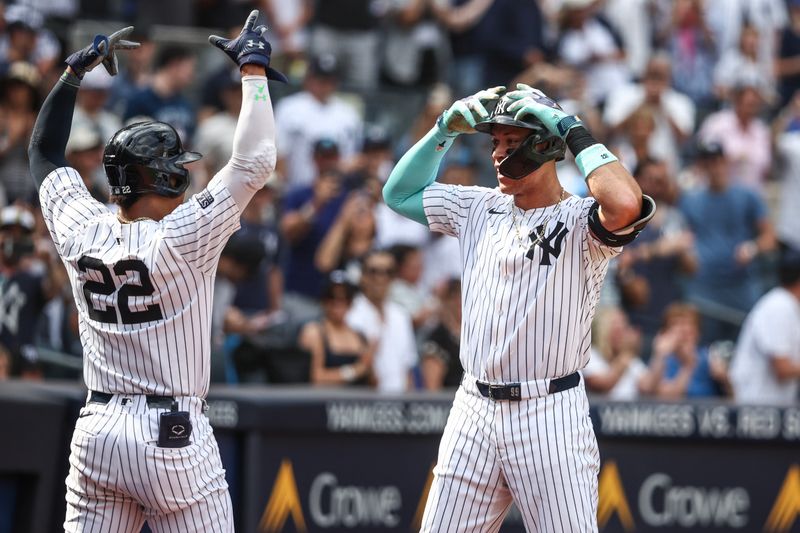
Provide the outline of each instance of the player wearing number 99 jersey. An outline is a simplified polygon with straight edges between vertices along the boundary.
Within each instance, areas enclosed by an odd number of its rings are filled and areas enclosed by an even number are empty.
[[[174,128],[158,121],[133,124],[117,132],[107,144],[103,158],[112,200],[120,207],[116,214],[92,198],[78,173],[63,159],[76,97],[84,73],[102,62],[112,75],[116,73],[115,50],[137,46],[121,39],[133,29],[95,38],[94,43],[68,57],[67,70],[48,97],[37,120],[29,149],[32,173],[39,188],[40,203],[49,232],[68,272],[79,313],[80,334],[84,352],[84,376],[89,393],[72,438],[65,531],[139,531],[146,520],[153,531],[233,531],[233,513],[217,445],[203,410],[209,383],[211,314],[214,277],[220,253],[231,234],[239,228],[240,213],[265,182],[275,165],[274,120],[266,79],[286,80],[269,66],[271,47],[263,37],[264,26],[254,26],[259,13],[253,10],[238,39],[228,40],[212,36],[209,40],[237,62],[242,74],[243,102],[233,142],[233,156],[202,192],[183,202],[190,178],[184,165],[200,158],[200,154],[185,151]]]

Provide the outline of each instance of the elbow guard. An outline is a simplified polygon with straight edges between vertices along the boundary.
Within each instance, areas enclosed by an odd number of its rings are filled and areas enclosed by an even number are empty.
[[[245,154],[233,153],[231,159],[231,165],[236,169],[245,173],[248,177],[247,186],[253,190],[258,190],[263,187],[274,170],[276,165],[277,156],[275,146],[273,142],[269,140],[263,140],[256,148],[252,154]]]
[[[589,227],[595,236],[603,243],[611,247],[615,247],[624,246],[631,243],[644,228],[654,215],[656,210],[656,205],[653,199],[646,195],[642,195],[642,208],[638,219],[629,225],[614,232],[610,231],[603,226],[600,220],[599,211],[600,204],[595,201],[591,207],[588,216],[588,223]]]

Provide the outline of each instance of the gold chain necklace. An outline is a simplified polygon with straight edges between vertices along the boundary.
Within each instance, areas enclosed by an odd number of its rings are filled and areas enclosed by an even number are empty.
[[[124,218],[121,214],[117,213],[117,217],[119,221],[123,224],[127,224],[148,220],[152,220],[151,218],[147,217],[140,217],[130,220]]]
[[[561,204],[565,197],[565,191],[562,185],[559,199],[552,212],[538,228],[536,232],[536,237],[529,247],[521,234],[521,230],[519,222],[515,212],[514,213],[515,204],[512,196],[510,209],[512,216],[517,241],[521,247],[527,250],[531,249],[534,245],[540,245],[544,239],[544,233],[550,221],[559,213]]]

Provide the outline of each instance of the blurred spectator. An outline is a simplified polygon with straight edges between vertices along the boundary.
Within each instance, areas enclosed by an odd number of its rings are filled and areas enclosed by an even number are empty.
[[[6,6],[4,15],[5,21],[5,34],[0,36],[0,75],[5,74],[9,66],[16,62],[27,62],[35,66],[40,76],[46,75],[56,64],[60,57],[60,44],[54,35],[48,30],[43,27],[44,21],[41,13],[27,6],[16,4]]]
[[[776,174],[779,178],[780,192],[776,224],[777,234],[780,241],[795,249],[800,250],[800,219],[797,215],[797,209],[800,204],[800,89],[791,101],[781,112],[776,119],[774,124],[775,136],[775,153],[780,164]]]
[[[122,123],[118,115],[105,109],[113,82],[113,79],[104,68],[96,68],[86,73],[81,83],[81,88],[77,95],[76,105],[73,116],[72,131],[82,126],[87,126],[97,131],[100,137],[100,141],[103,145],[122,127]]]
[[[587,390],[593,393],[603,394],[612,400],[634,400],[645,391],[647,375],[647,367],[640,358],[641,337],[638,331],[630,325],[624,313],[616,307],[599,308],[593,323],[593,344],[592,353],[586,367],[582,370]]]
[[[656,127],[656,121],[654,109],[648,106],[643,106],[632,113],[624,122],[621,129],[614,139],[613,149],[622,164],[629,172],[633,173],[640,163],[655,157],[651,153],[651,139]]]
[[[314,0],[265,0],[264,4],[265,12],[265,17],[269,24],[270,29],[277,38],[269,40],[273,46],[272,66],[282,72],[286,72],[290,79],[295,69],[294,64],[305,57],[308,41],[308,24],[312,20],[314,12]]]
[[[604,15],[614,27],[615,31],[619,33],[623,43],[626,62],[633,76],[637,78],[641,76],[652,53],[653,37],[652,4],[651,0],[609,0],[604,3]]]
[[[656,398],[674,400],[679,399],[730,395],[731,389],[726,367],[720,359],[710,357],[708,348],[700,345],[700,314],[693,306],[681,303],[673,303],[665,310],[662,328],[654,339],[650,367],[651,378],[656,383],[652,393]]]
[[[733,88],[744,82],[759,88],[761,94],[773,101],[774,88],[773,65],[773,57],[760,56],[758,29],[753,25],[748,23],[742,27],[738,47],[724,50],[714,69],[714,83],[717,96],[722,100],[729,100]]]
[[[346,273],[339,271],[333,271],[321,293],[322,318],[318,321],[309,322],[303,326],[299,336],[299,346],[311,354],[311,383],[319,385],[366,385],[372,383],[372,361],[376,347],[368,343],[365,336],[348,325],[345,319],[353,303],[357,288],[349,282]]]
[[[383,38],[382,74],[385,81],[394,86],[407,87],[426,87],[437,81],[445,81],[441,79],[446,71],[450,52],[445,32],[437,23],[429,0],[394,0],[385,16],[382,30]]]
[[[700,0],[675,0],[672,4],[670,23],[662,29],[659,38],[672,57],[672,76],[674,88],[679,92],[687,95],[693,100],[696,107],[702,110],[712,109],[714,104],[713,82],[712,78],[715,61],[715,45],[712,34],[706,23]]]
[[[313,55],[333,54],[342,67],[342,80],[348,87],[359,90],[369,90],[377,87],[380,64],[380,22],[390,2],[376,2],[372,0],[338,0],[317,2],[312,27],[310,50]],[[281,120],[275,119],[279,125]]]
[[[314,259],[314,263],[319,272],[326,273],[337,270],[346,272],[353,281],[359,279],[361,260],[372,249],[375,241],[376,225],[374,214],[374,199],[364,190],[358,190],[349,193],[333,224],[327,232],[318,247]]]
[[[782,106],[787,105],[800,88],[800,0],[789,0],[788,4],[790,17],[788,25],[782,30],[779,40],[779,48],[775,65],[775,74],[778,79]]]
[[[613,131],[618,132],[627,125],[627,121],[639,110],[646,108],[651,111],[654,122],[654,130],[648,138],[648,155],[665,161],[673,173],[678,170],[680,162],[680,148],[683,142],[691,136],[694,130],[695,108],[690,98],[670,87],[671,67],[669,57],[664,54],[659,54],[652,57],[647,65],[641,83],[625,85],[611,92],[607,100],[603,116],[604,121]]]
[[[286,256],[285,244],[278,225],[276,207],[278,191],[274,188],[276,181],[271,178],[264,187],[257,191],[241,215],[241,227],[237,233],[242,238],[258,241],[264,252],[264,257],[256,267],[254,275],[237,283],[237,293],[233,304],[249,315],[264,313],[275,313],[282,310],[283,304],[284,281],[282,269]]]
[[[631,322],[643,333],[645,346],[644,355],[650,354],[647,347],[660,326],[665,309],[673,302],[682,298],[681,277],[693,273],[697,267],[692,235],[681,212],[673,206],[676,188],[665,163],[654,159],[640,161],[633,174],[643,193],[652,197],[657,203],[656,214],[635,241],[625,247],[617,262],[617,284],[621,293],[623,306]]]
[[[183,139],[191,139],[195,129],[195,116],[193,106],[184,93],[194,79],[195,69],[195,59],[191,51],[183,47],[170,45],[161,49],[156,57],[153,76],[148,85],[131,95],[124,116],[125,121],[133,117],[145,116],[172,125]]]
[[[203,154],[202,164],[206,167],[206,175],[213,176],[229,161],[232,154],[232,145],[231,140],[234,135],[242,100],[241,77],[238,71],[233,72],[235,77],[227,76],[231,71],[226,68],[224,78],[217,81],[217,97],[222,105],[221,110],[208,117],[198,126],[193,145],[196,150]]]
[[[347,192],[342,187],[342,175],[338,166],[340,162],[339,149],[336,143],[330,139],[321,139],[313,144],[314,166],[318,174],[310,186],[296,186],[288,191],[283,199],[284,212],[280,222],[281,231],[288,244],[288,260],[285,266],[285,282],[286,294],[285,303],[289,312],[296,320],[303,321],[318,315],[318,300],[325,276],[317,269],[314,258],[323,240],[334,225],[347,197]]]
[[[4,200],[1,205],[14,202],[19,199],[28,202],[35,194],[35,189],[29,173],[27,151],[27,147],[40,103],[38,88],[40,77],[29,63],[16,62],[10,67],[5,77],[0,80],[0,189],[0,200]]]
[[[308,186],[313,182],[315,173],[313,163],[313,145],[318,139],[327,138],[333,140],[338,146],[340,155],[346,164],[355,156],[361,143],[362,129],[362,120],[352,106],[334,94],[338,86],[339,66],[335,57],[329,53],[313,58],[310,62],[301,92],[283,98],[277,102],[275,108],[277,134],[278,162],[277,170],[290,187]],[[334,3],[324,1],[324,5]]]
[[[374,186],[369,182],[376,181],[380,188],[386,180],[394,165],[391,139],[386,129],[381,126],[372,124],[365,127],[360,151],[351,162],[345,178],[346,187],[350,190]]]
[[[696,305],[703,315],[703,343],[723,339],[733,340],[737,337],[741,317],[750,310],[762,291],[756,259],[762,254],[773,250],[775,246],[774,232],[766,211],[766,206],[760,195],[751,189],[732,183],[727,155],[719,144],[706,144],[700,146],[699,155],[706,182],[705,186],[688,192],[681,198],[680,207],[694,236],[699,268],[687,284],[687,298]]]
[[[590,100],[596,104],[602,104],[611,92],[627,83],[630,77],[630,73],[624,59],[624,53],[619,42],[608,24],[599,17],[596,12],[598,4],[595,0],[562,0],[559,18],[560,35],[556,47],[557,54],[562,62],[585,73]]]
[[[758,34],[758,56],[764,58],[771,58],[775,56],[780,32],[786,25],[788,21],[786,6],[787,0],[704,0],[705,12],[709,27],[714,34],[718,50],[722,51],[735,49],[740,41],[741,34],[746,26],[753,26]]]
[[[237,231],[224,247],[220,258],[214,290],[214,306],[212,312],[212,371],[215,381],[229,381],[263,382],[267,380],[266,367],[266,356],[261,337],[262,333],[282,319],[281,315],[267,311],[255,312],[235,306],[235,300],[238,286],[260,276],[260,268],[266,259],[266,250],[256,235],[240,235]]]
[[[411,246],[399,244],[391,247],[388,251],[393,255],[396,268],[396,274],[389,291],[389,300],[397,304],[411,315],[414,328],[418,330],[432,320],[439,311],[439,303],[429,292],[424,290],[420,283],[422,278],[423,268],[423,258],[422,251],[418,248]]]
[[[15,205],[4,207],[0,212],[0,275],[2,279],[0,286],[0,344],[12,354],[16,374],[37,375],[41,372],[34,344],[34,338],[39,318],[47,301],[56,294],[60,286],[53,277],[55,269],[48,267],[45,275],[28,271],[24,266],[34,252],[34,244],[32,238],[34,227],[34,217],[27,209]]]
[[[75,169],[82,178],[87,189],[96,200],[104,204],[109,204],[109,191],[102,164],[104,144],[97,129],[91,123],[81,122],[72,127],[70,136],[65,149],[66,158],[71,167]]]
[[[156,49],[155,44],[147,31],[142,31],[140,26],[129,36],[129,40],[141,43],[138,48],[126,51],[124,67],[120,68],[118,74],[114,76],[107,106],[110,111],[120,117],[124,115],[128,102],[137,92],[150,84],[151,76],[150,68]]]
[[[486,49],[481,39],[488,9],[492,6],[495,0],[439,0],[429,2],[432,12],[444,29],[448,31],[451,52],[452,56],[450,61],[447,81],[457,94],[473,94],[484,88],[486,61]]]
[[[373,365],[378,390],[385,392],[401,392],[414,388],[413,369],[419,360],[410,315],[399,306],[388,300],[388,293],[395,271],[395,265],[392,255],[384,251],[372,251],[365,257],[362,268],[362,275],[360,285],[362,293],[356,296],[345,321],[354,329],[361,332],[371,343],[377,343]]]
[[[61,263],[53,263],[50,267],[54,269],[53,279],[61,282],[57,284],[55,296],[48,301],[41,313],[36,340],[37,345],[57,352],[79,357],[83,354],[78,321],[78,311],[66,270]],[[45,375],[51,377],[52,370]]]
[[[701,141],[721,144],[729,164],[729,170],[731,183],[750,187],[759,192],[763,192],[763,185],[771,166],[771,141],[769,129],[764,121],[759,117],[764,101],[757,87],[745,84],[735,86],[731,93],[733,107],[716,112],[707,117],[700,128],[698,136]]]
[[[484,48],[485,57],[489,58],[484,65],[484,80],[481,88],[488,86],[509,85],[510,81],[522,71],[540,62],[544,57],[544,16],[537,2],[520,2],[516,0],[494,0],[480,23],[478,41]]]
[[[460,335],[462,323],[461,300],[461,281],[457,278],[450,278],[445,282],[441,292],[441,304],[436,325],[423,335],[421,346],[420,363],[423,385],[426,390],[440,390],[444,388],[454,388],[459,386],[463,375],[463,368],[460,362]]]
[[[737,346],[731,369],[736,401],[749,404],[778,404],[789,405],[798,403],[800,390],[800,253],[796,250],[787,250],[780,259],[779,272],[780,286],[774,288],[761,298],[746,319]]]

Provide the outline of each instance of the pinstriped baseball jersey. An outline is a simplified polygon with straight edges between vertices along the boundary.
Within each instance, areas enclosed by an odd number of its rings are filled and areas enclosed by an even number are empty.
[[[513,205],[513,198],[495,189],[446,185],[435,183],[426,188],[423,202],[430,229],[457,237],[460,243],[462,266],[463,322],[460,358],[466,373],[489,382],[502,383],[524,382],[568,375],[585,366],[589,357],[591,322],[609,260],[622,249],[605,246],[592,236],[588,227],[588,212],[595,199],[570,196],[557,205],[524,211]]]
[[[92,198],[74,168],[64,167],[50,172],[40,189],[40,202],[48,229],[68,272],[79,313],[80,336],[84,349],[84,379],[89,389],[110,393],[145,394],[206,397],[209,382],[211,302],[215,270],[221,251],[229,236],[239,228],[239,208],[218,175],[205,188],[160,221],[145,220],[123,225],[106,206]]]

